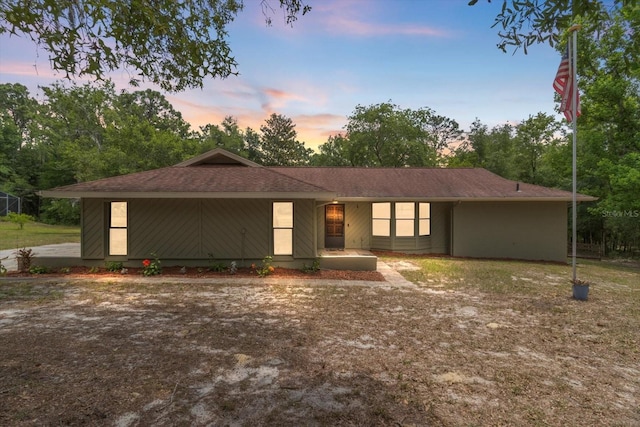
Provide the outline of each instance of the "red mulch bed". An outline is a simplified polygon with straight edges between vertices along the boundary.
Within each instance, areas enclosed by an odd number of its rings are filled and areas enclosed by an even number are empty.
[[[380,272],[374,271],[321,270],[314,272],[304,272],[303,270],[275,267],[274,272],[267,277],[276,278],[327,279],[377,281],[386,281]],[[205,268],[189,267],[183,272],[181,267],[162,267],[162,274],[156,277],[181,277],[204,278],[236,278],[259,277],[255,270],[250,268],[239,268],[235,274],[231,274],[227,271],[220,272],[210,271]],[[103,277],[107,276],[120,277],[124,276],[119,272],[111,272],[103,268],[77,267],[69,267],[42,274],[36,274],[16,272],[8,272],[4,277]],[[142,277],[142,268],[128,268],[125,276]]]

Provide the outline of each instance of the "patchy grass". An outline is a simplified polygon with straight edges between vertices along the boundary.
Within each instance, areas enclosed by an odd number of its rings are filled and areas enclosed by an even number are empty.
[[[338,285],[290,278],[271,286],[258,279],[217,285],[204,282],[170,283],[166,277],[151,283],[137,283],[48,279],[29,283],[0,279],[0,337],[3,353],[0,364],[0,425],[37,425],[398,425],[471,426],[475,425],[624,426],[640,425],[640,269],[599,262],[580,262],[579,276],[594,283],[586,303],[571,299],[570,266],[517,262],[414,258],[384,258],[416,284],[395,287],[385,282],[370,282],[365,286],[346,281]]]
[[[51,285],[37,282],[18,282],[8,286],[0,286],[0,303],[14,301],[29,301],[37,303],[42,303],[54,300],[61,299],[64,295],[58,284]]]
[[[60,226],[49,225],[35,222],[26,223],[21,231],[16,224],[6,221],[0,221],[0,233],[3,237],[0,240],[0,250],[11,249],[61,243],[73,243],[80,242],[80,231],[79,227]]]
[[[414,283],[426,285],[434,284],[447,289],[472,289],[484,292],[516,295],[521,294],[534,294],[543,290],[547,292],[565,292],[570,283],[572,273],[570,265],[547,263],[469,259],[430,258],[412,258],[411,262],[419,267],[419,269],[402,271],[403,276]],[[594,289],[605,288],[611,284],[630,286],[636,283],[640,269],[634,265],[628,265],[607,261],[580,260],[577,269],[578,278],[594,284]],[[383,260],[392,263],[405,258],[385,256]]]

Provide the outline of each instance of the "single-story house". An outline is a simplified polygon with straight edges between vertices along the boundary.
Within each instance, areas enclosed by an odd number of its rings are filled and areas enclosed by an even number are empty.
[[[272,256],[274,264],[298,268],[317,259],[326,268],[375,269],[376,257],[368,251],[374,250],[484,258],[507,258],[567,262],[567,211],[573,195],[569,192],[510,181],[483,169],[323,167],[265,167],[221,149],[216,149],[173,166],[65,186],[41,192],[44,197],[81,199],[81,257],[84,264],[103,264],[107,261],[121,261],[126,265],[140,265],[140,261],[156,253],[165,265],[206,265],[209,258],[246,265],[259,262],[266,256]],[[580,201],[594,200],[590,196],[578,195]]]

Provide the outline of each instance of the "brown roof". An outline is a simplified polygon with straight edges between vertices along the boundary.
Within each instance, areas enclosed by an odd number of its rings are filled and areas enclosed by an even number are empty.
[[[230,166],[194,166],[190,167],[169,167],[102,179],[55,188],[51,192],[86,193],[94,192],[107,193],[266,193],[282,192],[307,193],[327,193],[324,189],[266,168],[258,168]]]
[[[217,149],[175,166],[92,181],[57,188],[40,193],[46,197],[232,197],[271,198],[275,197],[312,198],[320,200],[343,199],[393,199],[405,198],[439,200],[548,200],[571,201],[571,192],[510,181],[483,169],[475,168],[446,169],[436,168],[364,168],[332,167],[263,167],[222,150]],[[578,200],[595,200],[588,196],[579,195]]]
[[[331,167],[276,167],[271,169],[294,178],[336,191],[338,196],[344,198],[418,198],[441,199],[500,199],[505,198],[528,199],[534,198],[571,199],[571,192],[508,180],[481,168],[357,168]],[[582,200],[591,199],[587,196],[580,195]]]

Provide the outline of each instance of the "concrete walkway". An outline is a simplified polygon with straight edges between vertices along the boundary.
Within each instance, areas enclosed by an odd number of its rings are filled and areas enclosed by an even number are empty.
[[[80,243],[64,243],[58,244],[33,247],[33,257],[71,257],[80,258]],[[406,280],[400,273],[387,263],[377,260],[377,271],[381,273],[387,282],[373,282],[367,281],[366,284],[374,284],[378,286],[386,284],[396,287],[404,287],[415,288],[416,285]],[[0,260],[8,271],[17,271],[16,249],[0,250]],[[266,283],[271,281],[282,283],[283,279],[270,278],[249,278],[237,279],[233,278],[217,279],[195,279],[191,278],[190,281],[196,280],[199,281],[237,281],[253,283],[252,281],[258,281],[262,283]],[[333,280],[317,280],[317,282],[339,282],[342,284],[358,284],[363,281]],[[176,277],[162,277],[163,282],[172,281],[182,281],[186,279]],[[158,278],[135,277],[135,281],[157,281]],[[132,281],[133,277],[129,276],[123,276],[121,280]],[[108,280],[114,281],[115,277],[109,277]]]
[[[64,243],[60,244],[56,244],[34,247],[32,248],[34,257],[71,257],[80,258],[80,243]],[[16,271],[17,269],[16,253],[17,249],[1,250],[0,253],[0,260],[8,271]]]

